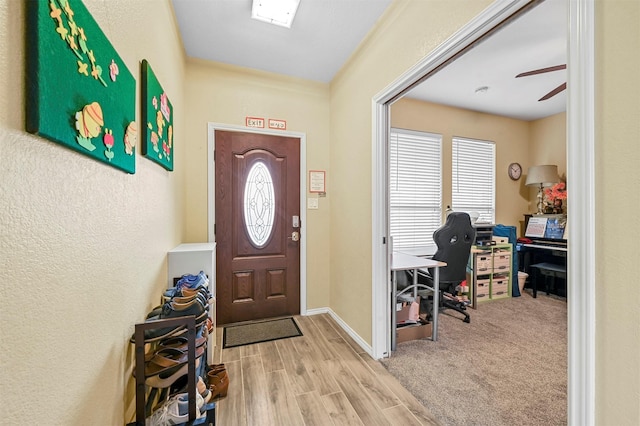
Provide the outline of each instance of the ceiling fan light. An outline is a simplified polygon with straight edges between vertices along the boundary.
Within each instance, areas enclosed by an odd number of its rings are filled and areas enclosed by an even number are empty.
[[[283,27],[290,28],[295,17],[300,1],[301,0],[253,0],[252,11],[251,18]]]

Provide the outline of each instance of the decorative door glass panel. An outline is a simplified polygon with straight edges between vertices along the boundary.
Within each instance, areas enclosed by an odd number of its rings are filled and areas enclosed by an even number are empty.
[[[273,228],[275,205],[273,180],[267,166],[262,162],[257,162],[251,168],[248,174],[244,191],[244,215],[246,230],[253,244],[258,247],[264,246],[270,237]]]

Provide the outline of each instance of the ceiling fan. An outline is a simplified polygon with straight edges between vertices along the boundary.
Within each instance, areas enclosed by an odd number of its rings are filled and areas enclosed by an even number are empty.
[[[566,64],[562,64],[564,65],[560,65],[524,72],[517,75],[516,74],[516,78],[534,75],[555,71],[566,69]],[[565,82],[548,93],[537,101],[543,101],[548,99],[552,97],[566,89],[566,82]]]

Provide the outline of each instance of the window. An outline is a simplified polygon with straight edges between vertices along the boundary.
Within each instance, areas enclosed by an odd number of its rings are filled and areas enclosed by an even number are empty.
[[[441,157],[442,135],[397,129],[391,129],[389,158],[390,162],[390,192],[390,234],[393,238],[393,244],[395,248],[426,247],[433,245],[433,232],[441,225]]]
[[[271,175],[267,167],[264,163],[259,161],[252,166],[248,174],[245,186],[244,195],[244,215],[246,230],[251,240],[256,247],[261,247],[265,245],[272,232],[274,222],[275,202],[274,196],[275,192]]]
[[[475,212],[479,213],[478,222],[495,223],[495,146],[493,142],[454,137],[452,141],[452,207],[453,211]]]

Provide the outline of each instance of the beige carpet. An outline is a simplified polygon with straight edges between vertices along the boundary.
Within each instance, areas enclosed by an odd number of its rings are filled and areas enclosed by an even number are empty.
[[[223,333],[223,348],[229,348],[262,342],[303,335],[293,318],[282,318],[280,319],[253,322],[245,324],[232,326],[225,326]]]
[[[522,297],[481,303],[477,310],[470,309],[471,324],[463,323],[457,313],[445,310],[440,316],[439,341],[421,340],[401,343],[389,359],[382,360],[383,365],[445,425],[506,425],[567,425],[567,306],[564,300],[538,293],[536,300],[526,291]]]

